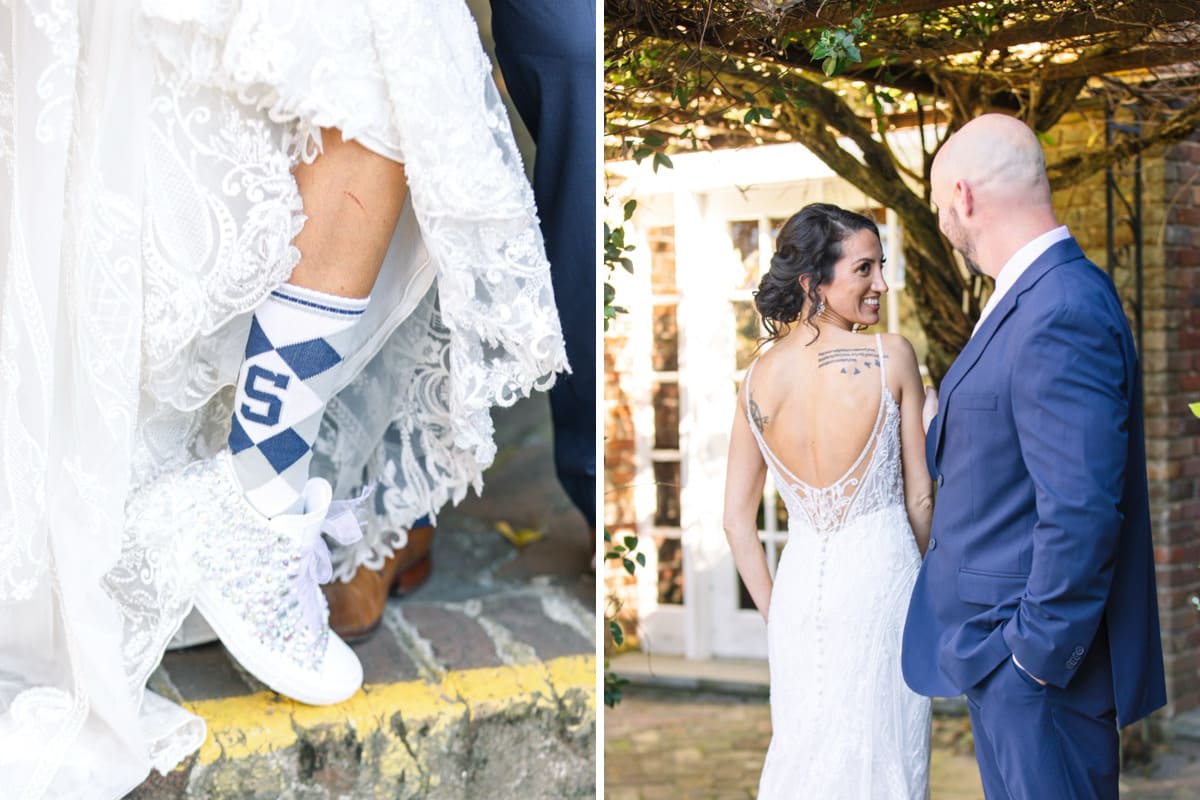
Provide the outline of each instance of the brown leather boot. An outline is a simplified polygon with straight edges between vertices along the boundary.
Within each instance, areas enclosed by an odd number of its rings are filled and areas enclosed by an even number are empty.
[[[410,531],[406,545],[386,559],[381,569],[373,570],[360,567],[348,582],[335,581],[322,586],[329,608],[329,623],[334,632],[344,640],[350,642],[361,641],[371,636],[379,626],[389,593],[403,594],[413,591],[427,579],[431,571],[432,526],[423,526]]]
[[[399,565],[395,572],[390,587],[391,594],[402,596],[415,590],[427,580],[432,570],[432,561],[431,550],[434,527],[429,524],[409,530],[407,544],[395,552],[394,557]]]

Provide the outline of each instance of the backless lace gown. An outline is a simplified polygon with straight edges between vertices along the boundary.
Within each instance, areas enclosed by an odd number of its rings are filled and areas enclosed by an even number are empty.
[[[805,484],[772,452],[751,418],[750,428],[789,512],[788,539],[778,565],[769,607],[768,640],[772,737],[759,784],[759,800],[812,798],[816,800],[920,800],[927,797],[930,721],[930,701],[910,691],[902,679],[900,660],[902,629],[920,558],[905,510],[899,444],[899,409],[886,384],[881,344],[878,336],[881,395],[874,429],[858,458],[838,481],[822,489]],[[752,364],[745,379],[749,386],[753,372]]]
[[[495,456],[490,410],[550,385],[567,365],[532,194],[475,24],[462,0],[0,0],[0,573],[0,796],[7,800],[121,798],[153,768],[165,773],[204,741],[204,721],[145,688],[169,640],[191,608],[200,575],[193,538],[171,529],[131,532],[125,526],[125,501],[160,475],[223,448],[252,312],[290,273],[300,257],[292,241],[306,219],[291,169],[315,156],[325,127],[405,165],[410,191],[343,374],[348,382],[326,409],[311,468],[346,498],[366,483],[376,488],[367,531],[358,546],[334,554],[339,576],[382,561],[417,518],[463,498]]]

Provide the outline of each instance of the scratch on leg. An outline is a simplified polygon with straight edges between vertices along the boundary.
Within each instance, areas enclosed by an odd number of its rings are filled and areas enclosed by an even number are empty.
[[[352,193],[348,191],[342,192],[351,199],[359,208],[365,212],[365,207],[361,201]]]

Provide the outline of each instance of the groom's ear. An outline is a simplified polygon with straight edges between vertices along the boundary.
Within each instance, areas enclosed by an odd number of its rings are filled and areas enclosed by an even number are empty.
[[[973,194],[970,185],[965,181],[960,179],[955,182],[953,202],[959,206],[960,215],[964,218],[970,217],[973,213],[974,209],[974,205]]]

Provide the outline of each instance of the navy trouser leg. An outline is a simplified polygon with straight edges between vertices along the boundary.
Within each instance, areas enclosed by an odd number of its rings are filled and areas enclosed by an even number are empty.
[[[596,55],[595,51],[596,9],[594,0],[492,0],[492,28],[498,60],[507,89],[536,144],[533,186],[572,375],[560,377],[550,393],[556,469],[561,485],[594,528],[596,514],[596,356],[597,314],[596,291],[597,251],[595,232],[597,189]]]
[[[1111,680],[1107,667],[1107,647],[1093,647],[1103,654],[1091,670],[1082,671],[1067,689],[1040,686],[1008,659],[982,682],[966,692],[982,782],[987,800],[1117,800],[1119,767],[1118,734],[1111,699]]]

